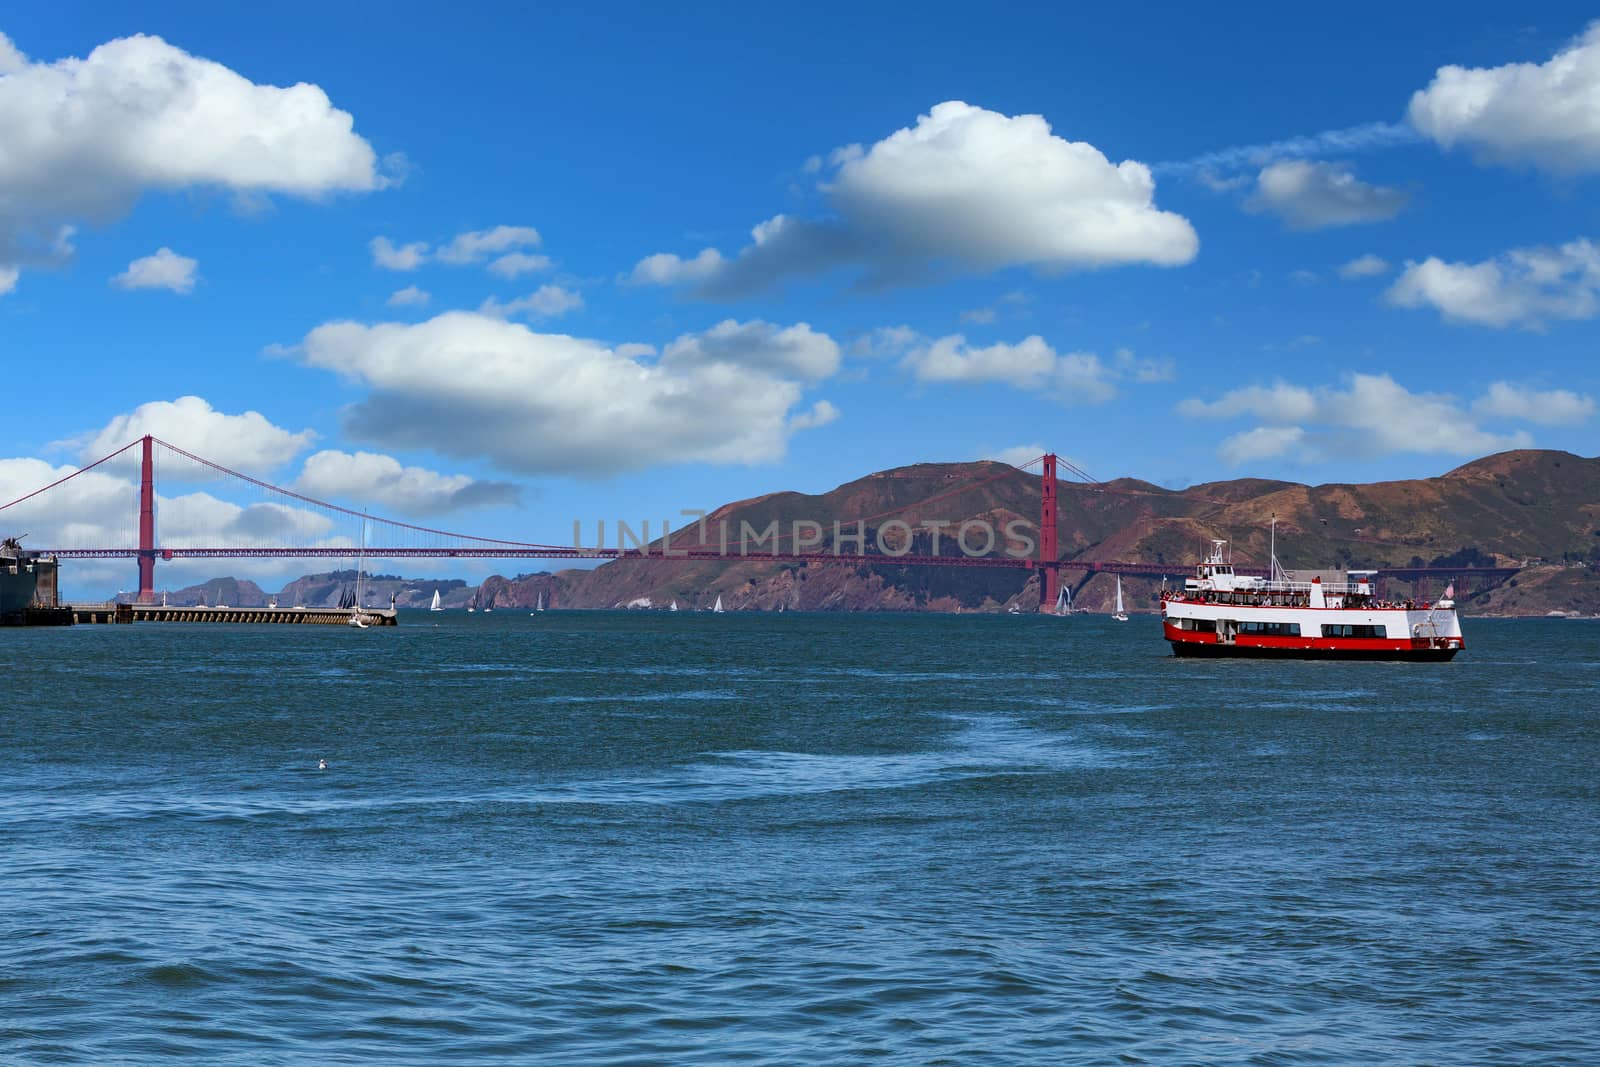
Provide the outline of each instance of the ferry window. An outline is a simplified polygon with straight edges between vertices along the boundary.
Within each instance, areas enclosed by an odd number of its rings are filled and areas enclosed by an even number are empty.
[[[1182,629],[1191,630],[1201,632],[1215,632],[1216,628],[1214,620],[1206,619],[1182,619],[1180,625]]]
[[[1298,623],[1242,621],[1238,625],[1238,633],[1264,636],[1295,637],[1301,636],[1301,630]]]
[[[1322,628],[1323,637],[1362,638],[1386,638],[1388,633],[1385,625],[1342,624],[1324,624]]]

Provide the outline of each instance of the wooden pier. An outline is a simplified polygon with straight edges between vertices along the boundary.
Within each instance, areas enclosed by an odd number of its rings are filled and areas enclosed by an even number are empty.
[[[353,614],[350,608],[292,607],[176,607],[137,604],[122,606],[130,609],[132,622],[303,625],[348,625]],[[397,612],[393,609],[378,609],[366,608],[360,613],[370,627],[397,626]]]
[[[51,606],[34,605],[16,614],[0,617],[0,625],[29,626],[65,626],[88,624],[171,623],[271,625],[348,625],[353,613],[350,608],[293,608],[175,607],[104,602],[100,603],[70,603]],[[368,609],[360,613],[370,627],[391,627],[399,624],[395,609]]]

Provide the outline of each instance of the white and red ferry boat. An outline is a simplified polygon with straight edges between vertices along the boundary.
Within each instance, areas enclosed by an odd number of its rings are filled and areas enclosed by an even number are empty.
[[[1374,596],[1371,572],[1351,572],[1347,583],[1291,582],[1278,566],[1274,555],[1271,579],[1237,574],[1227,556],[1227,542],[1216,540],[1194,576],[1185,579],[1183,590],[1162,592],[1164,634],[1177,656],[1234,656],[1448,661],[1465,646],[1450,589],[1435,603],[1385,601]]]

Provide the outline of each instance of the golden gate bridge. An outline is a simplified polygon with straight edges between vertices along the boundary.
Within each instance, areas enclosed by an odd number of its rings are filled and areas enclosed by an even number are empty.
[[[966,481],[921,499],[846,522],[864,533],[869,525],[1039,467],[1039,498],[1036,551],[1033,555],[866,552],[866,536],[847,537],[863,551],[823,550],[793,534],[760,537],[752,554],[746,541],[705,546],[703,527],[701,544],[673,547],[673,539],[684,530],[666,531],[653,549],[646,534],[635,546],[593,547],[527,542],[460,533],[373,515],[248,475],[149,434],[0,506],[0,523],[43,519],[78,535],[59,534],[62,543],[29,550],[63,559],[135,559],[137,567],[137,604],[154,603],[156,562],[213,558],[287,559],[352,558],[358,551],[353,539],[332,535],[336,519],[361,521],[364,555],[381,559],[459,558],[463,559],[680,560],[1027,569],[1040,573],[1040,605],[1048,609],[1056,602],[1063,570],[1163,579],[1181,571],[1166,563],[1058,558],[1059,475],[1065,471],[1076,488],[1096,492],[1139,492],[1101,484],[1071,462],[1049,452],[1022,465]],[[113,529],[50,518],[52,498],[70,498],[78,479],[102,478],[94,494],[102,503],[124,483],[108,472],[131,469],[136,456],[138,469],[132,524]],[[215,479],[257,491],[268,501],[243,509],[205,493],[163,500],[157,492],[161,474],[178,464],[175,480],[188,484]],[[1411,582],[1460,573],[1458,568],[1388,568],[1380,573]],[[186,532],[157,539],[158,500],[160,510]],[[198,502],[212,513],[212,521],[182,514]],[[294,533],[311,537],[315,543],[283,544]],[[1508,577],[1516,568],[1497,568],[1491,577]],[[68,543],[98,536],[111,543]],[[214,522],[218,511],[230,515],[232,522]],[[368,529],[376,531],[379,540],[366,540]],[[1491,568],[1471,572],[1488,579]],[[1241,566],[1240,573],[1266,573]]]

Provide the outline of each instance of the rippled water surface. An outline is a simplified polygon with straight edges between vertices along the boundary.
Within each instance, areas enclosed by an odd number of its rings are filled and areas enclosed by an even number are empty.
[[[547,614],[408,615],[399,629],[136,626],[0,632],[10,663],[0,718],[0,1064],[681,1063],[1600,1063],[1600,623],[1467,621],[1469,650],[1451,665],[1219,663],[1170,659],[1154,622],[997,617]]]

